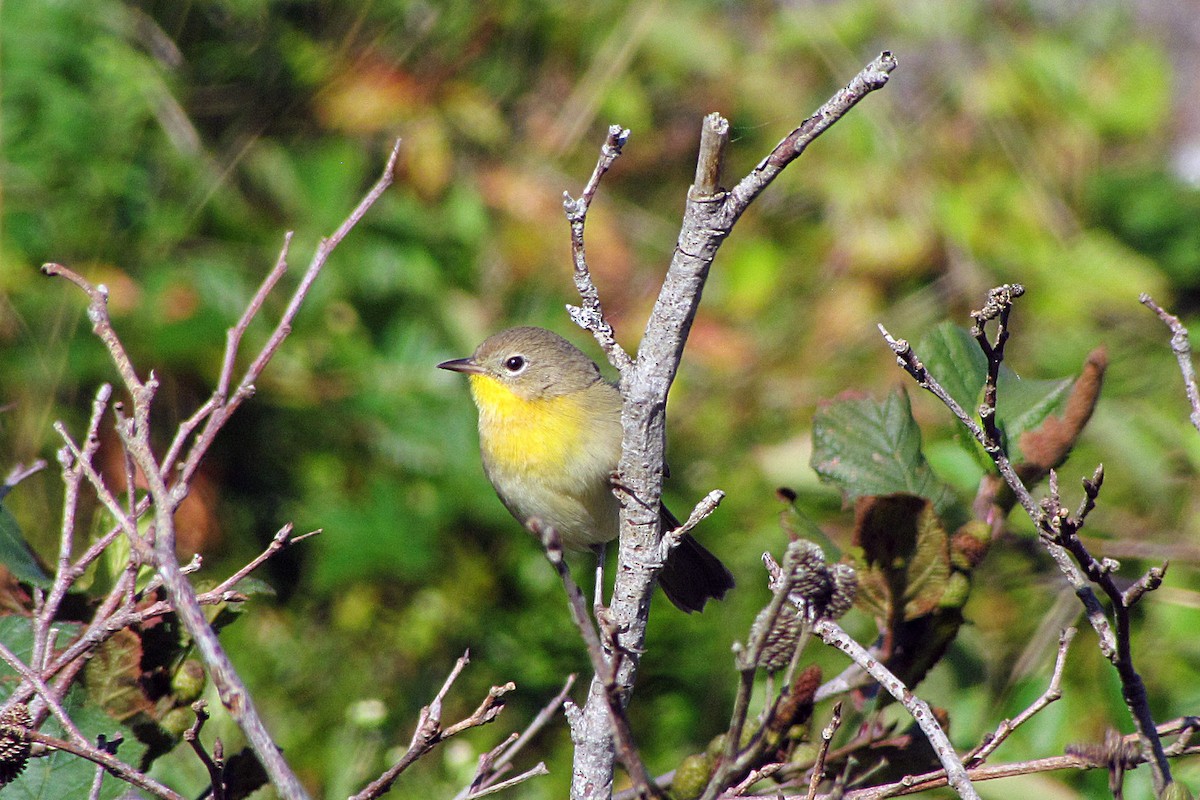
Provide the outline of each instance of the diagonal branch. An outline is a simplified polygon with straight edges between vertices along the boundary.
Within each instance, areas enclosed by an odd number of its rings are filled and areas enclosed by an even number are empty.
[[[1041,541],[1082,602],[1088,618],[1098,636],[1100,649],[1116,670],[1121,683],[1123,698],[1149,759],[1156,794],[1161,794],[1172,782],[1170,765],[1155,725],[1144,682],[1135,667],[1132,655],[1130,605],[1161,583],[1164,567],[1152,569],[1126,593],[1119,588],[1112,574],[1119,565],[1111,559],[1096,560],[1077,535],[1100,492],[1104,468],[1098,467],[1091,478],[1083,481],[1085,498],[1074,516],[1061,502],[1055,471],[1049,471],[1049,496],[1039,503],[1013,468],[995,422],[997,397],[995,377],[1004,358],[1004,347],[1008,334],[1007,320],[1014,300],[1025,292],[1020,285],[1006,285],[990,290],[985,308],[972,313],[975,324],[972,332],[988,360],[988,381],[979,415],[982,424],[976,422],[950,396],[933,375],[929,373],[907,341],[894,339],[883,327],[879,326],[899,365],[921,386],[943,402],[986,450],[1002,477],[1039,531]],[[1091,584],[1099,586],[1112,604],[1112,621],[1104,610]],[[989,342],[984,326],[996,319],[998,326],[995,342]]]

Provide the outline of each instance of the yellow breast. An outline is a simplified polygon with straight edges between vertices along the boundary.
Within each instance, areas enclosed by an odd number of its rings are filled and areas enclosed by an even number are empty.
[[[611,475],[619,460],[621,443],[620,398],[615,388],[600,382],[574,394],[530,399],[516,395],[501,382],[487,375],[470,375],[472,393],[479,410],[480,441],[485,471],[505,506],[522,524],[534,516],[555,527],[568,549],[582,549],[616,537],[618,506],[612,493]]]
[[[472,394],[479,411],[479,424],[483,454],[494,470],[518,472],[536,471],[550,475],[573,469],[577,460],[592,460],[587,456],[598,446],[607,453],[612,448],[600,440],[612,431],[608,419],[611,415],[600,409],[598,426],[595,409],[589,409],[587,392],[555,397],[528,399],[516,395],[498,380],[486,375],[471,375],[470,382]]]

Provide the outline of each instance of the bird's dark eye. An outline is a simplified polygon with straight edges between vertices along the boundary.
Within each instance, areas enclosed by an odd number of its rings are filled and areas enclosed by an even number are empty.
[[[504,360],[504,366],[506,370],[512,373],[520,372],[526,365],[526,360],[524,356],[520,355],[513,355]]]

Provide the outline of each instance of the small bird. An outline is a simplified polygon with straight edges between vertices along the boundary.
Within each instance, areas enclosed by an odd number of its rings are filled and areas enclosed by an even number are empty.
[[[442,362],[437,367],[466,374],[479,415],[479,431],[484,470],[503,504],[522,525],[534,517],[557,530],[565,547],[574,550],[594,549],[617,537],[619,529],[619,504],[612,491],[612,477],[620,459],[623,432],[621,422],[622,399],[617,387],[604,379],[596,363],[561,336],[539,327],[517,327],[495,334],[482,342],[471,357]],[[700,611],[709,598],[721,599],[735,582],[722,562],[687,533],[669,555],[658,581],[670,601],[684,612]],[[677,529],[679,523],[664,506],[661,510],[663,530]]]

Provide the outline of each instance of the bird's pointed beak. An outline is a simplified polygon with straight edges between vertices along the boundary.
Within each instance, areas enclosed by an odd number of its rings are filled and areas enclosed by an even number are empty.
[[[468,374],[484,374],[484,369],[472,357],[450,360],[438,364],[437,368]]]

